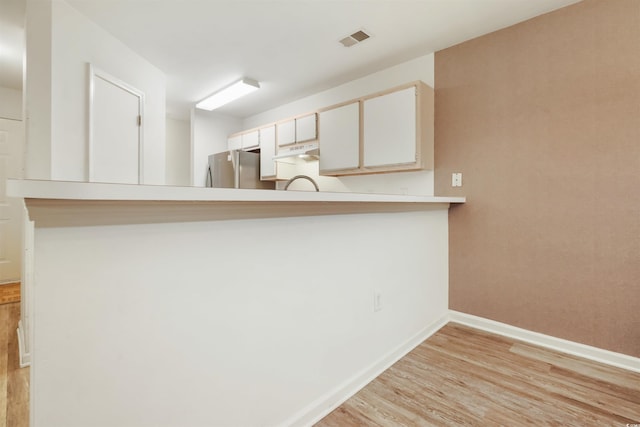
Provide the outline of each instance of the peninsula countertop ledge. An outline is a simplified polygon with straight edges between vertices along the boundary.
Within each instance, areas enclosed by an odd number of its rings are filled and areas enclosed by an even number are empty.
[[[465,203],[465,197],[448,197],[328,192],[233,189],[152,185],[142,185],[8,179],[7,184],[7,196],[24,198],[28,208],[30,219],[36,222],[36,227],[97,225],[102,224],[126,224],[240,219],[344,214],[421,211],[448,208],[451,203]]]

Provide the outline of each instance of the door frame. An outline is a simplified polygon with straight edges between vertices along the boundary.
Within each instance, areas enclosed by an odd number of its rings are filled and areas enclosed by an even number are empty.
[[[95,83],[96,79],[101,79],[132,94],[138,98],[138,104],[140,120],[138,128],[138,184],[144,184],[143,166],[144,164],[144,134],[143,130],[144,120],[144,93],[138,89],[96,67],[92,64],[88,62],[89,82],[88,98],[89,108],[88,141],[87,148],[88,182],[94,182],[94,160],[92,156],[94,145],[94,129],[95,109],[94,105],[95,99]]]

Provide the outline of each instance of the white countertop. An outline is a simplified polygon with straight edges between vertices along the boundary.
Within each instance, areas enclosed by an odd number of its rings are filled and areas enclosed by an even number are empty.
[[[34,199],[79,200],[128,201],[152,201],[243,202],[336,202],[431,203],[465,203],[465,197],[446,197],[353,193],[266,190],[232,189],[148,185],[137,185],[36,180],[20,180],[8,179],[7,184],[7,196]]]
[[[465,197],[447,197],[321,192],[205,188],[51,181],[41,180],[11,180],[7,181],[7,196],[25,198],[30,218],[37,227],[60,227],[131,224],[257,219],[305,216],[409,212],[448,209],[450,204],[465,203]]]

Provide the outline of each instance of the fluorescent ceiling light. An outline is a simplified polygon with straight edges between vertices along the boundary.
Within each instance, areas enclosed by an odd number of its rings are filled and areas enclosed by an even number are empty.
[[[260,88],[260,86],[258,82],[251,79],[244,78],[217,92],[197,103],[196,108],[202,109],[210,111],[220,107]]]

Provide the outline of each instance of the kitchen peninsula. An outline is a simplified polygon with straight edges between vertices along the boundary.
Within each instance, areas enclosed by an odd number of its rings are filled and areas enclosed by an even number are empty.
[[[201,425],[305,425],[317,420],[445,323],[448,305],[448,210],[450,204],[464,203],[465,198],[368,194],[223,189],[8,180],[8,193],[24,199],[33,225],[33,276],[26,293],[30,333],[26,334],[32,363],[31,402],[31,425],[100,426],[123,425],[150,426]]]
[[[393,212],[440,209],[448,207],[450,203],[465,203],[464,197],[445,197],[329,192],[285,191],[162,186],[50,181],[40,180],[9,180],[8,189],[13,196],[26,198],[31,219],[37,222],[35,227],[65,225],[86,225],[124,223],[176,222],[182,220],[214,220],[279,217],[356,213]]]

